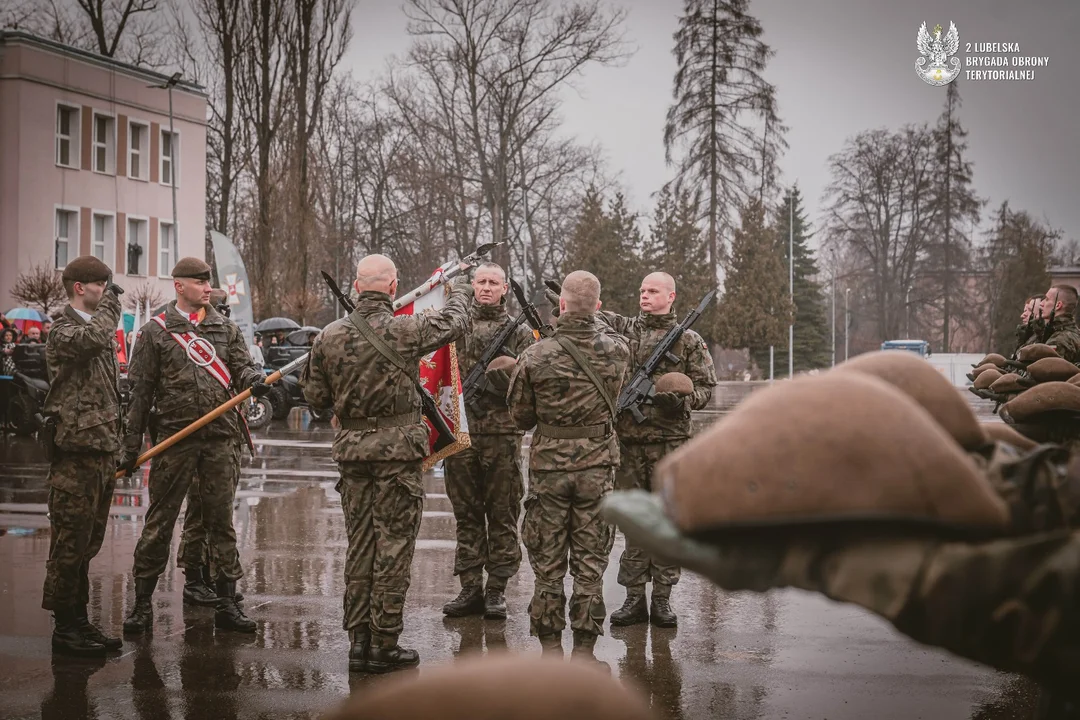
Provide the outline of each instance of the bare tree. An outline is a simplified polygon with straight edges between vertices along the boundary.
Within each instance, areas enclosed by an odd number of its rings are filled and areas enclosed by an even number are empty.
[[[827,243],[843,249],[850,249],[861,270],[868,276],[873,299],[878,333],[884,339],[898,336],[907,288],[912,286],[916,268],[933,240],[937,208],[935,186],[938,170],[933,133],[925,126],[909,126],[897,132],[883,130],[867,131],[849,139],[842,150],[829,158],[832,181],[826,190],[825,199],[828,204],[825,234]]]
[[[15,300],[30,306],[40,308],[45,315],[51,316],[52,311],[62,306],[67,301],[67,296],[60,274],[48,264],[37,264],[32,266],[17,277],[14,287],[10,293]]]
[[[152,310],[166,302],[166,297],[154,282],[145,281],[132,288],[128,289],[123,296],[123,306],[129,310],[144,309],[148,306]]]
[[[558,110],[557,89],[574,78],[586,65],[615,63],[627,54],[619,31],[625,12],[605,8],[596,0],[557,5],[550,0],[408,0],[405,10],[410,20],[409,31],[416,39],[408,57],[437,101],[443,127],[450,133],[458,151],[469,154],[469,182],[478,183],[492,241],[508,241],[510,197],[521,173],[514,171],[521,147],[532,140]],[[511,252],[503,247],[496,259],[507,265]]]

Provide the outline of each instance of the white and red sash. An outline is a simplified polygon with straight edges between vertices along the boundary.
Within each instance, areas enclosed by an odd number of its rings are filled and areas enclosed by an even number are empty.
[[[218,355],[215,346],[208,340],[192,332],[185,331],[181,333],[169,332],[171,337],[184,348],[189,359],[196,365],[203,368],[223,386],[231,395],[231,374],[228,368]],[[166,329],[165,312],[151,318],[162,328]]]

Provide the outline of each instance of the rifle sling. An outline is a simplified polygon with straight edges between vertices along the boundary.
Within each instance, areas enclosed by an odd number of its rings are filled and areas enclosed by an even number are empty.
[[[555,338],[558,342],[573,358],[578,365],[585,373],[600,393],[606,404],[613,420],[616,416],[616,407],[609,393],[601,380],[589,362],[566,336],[556,335]]]
[[[417,377],[410,372],[408,364],[399,353],[378,336],[366,318],[359,314],[355,309],[348,317],[349,321],[356,327],[365,338],[378,352],[411,380],[421,394],[421,400],[428,393]]]

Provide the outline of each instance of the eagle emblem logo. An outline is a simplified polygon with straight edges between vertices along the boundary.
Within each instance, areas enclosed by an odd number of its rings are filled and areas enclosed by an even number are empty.
[[[922,23],[917,35],[917,47],[922,56],[915,61],[916,74],[927,83],[936,86],[943,86],[953,81],[961,72],[961,61],[953,56],[959,48],[959,38],[957,28],[951,20],[948,32],[942,38],[942,26],[939,24],[934,27],[933,34],[927,30],[926,23]]]

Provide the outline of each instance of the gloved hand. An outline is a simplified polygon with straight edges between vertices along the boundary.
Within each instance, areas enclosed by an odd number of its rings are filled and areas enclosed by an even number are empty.
[[[677,417],[682,411],[684,403],[684,397],[674,392],[662,392],[654,395],[651,402],[665,415],[671,417]]]
[[[140,454],[138,446],[133,447],[129,446],[124,449],[120,459],[117,463],[116,470],[123,471],[126,477],[130,477],[134,472],[138,466],[138,458]]]
[[[828,536],[820,537],[811,530],[800,534],[778,533],[774,535],[734,536],[730,542],[705,543],[684,535],[665,513],[661,496],[640,490],[614,492],[605,498],[601,513],[607,521],[618,526],[629,542],[653,556],[700,574],[725,590],[764,592],[773,588],[794,587],[820,593],[831,599],[858,604],[891,620],[895,619],[907,603],[913,586],[919,579],[925,558],[939,545],[934,539],[851,535],[841,541]]]
[[[118,285],[113,282],[113,278],[111,274],[110,274],[107,280],[106,291],[112,294],[117,297],[124,294],[124,289]]]
[[[273,386],[266,383],[264,378],[259,378],[254,380],[250,386],[251,395],[255,398],[260,398],[270,393]]]

